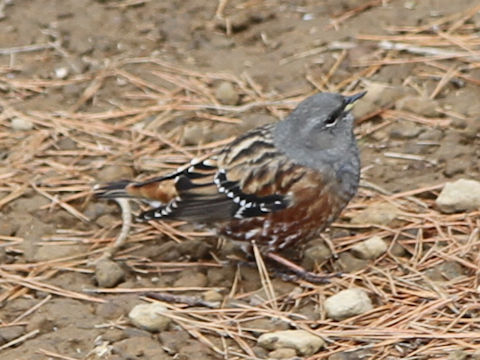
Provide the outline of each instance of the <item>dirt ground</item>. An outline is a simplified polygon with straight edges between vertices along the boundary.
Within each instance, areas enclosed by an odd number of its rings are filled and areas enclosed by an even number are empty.
[[[296,354],[301,359],[480,359],[479,287],[477,276],[480,261],[478,236],[479,212],[442,214],[434,203],[444,183],[462,178],[480,180],[480,62],[479,58],[480,4],[469,0],[377,0],[369,1],[341,0],[264,1],[130,0],[121,1],[67,0],[2,0],[0,6],[0,359],[229,359],[292,358],[290,352],[270,352],[256,343],[261,333],[289,329],[305,329],[326,339],[325,348],[310,354]],[[126,178],[142,178],[170,171],[189,159],[211,151],[247,129],[282,118],[303,98],[317,91],[349,92],[368,90],[366,98],[355,108],[364,187],[328,233],[338,255],[333,257],[323,239],[312,239],[303,250],[285,254],[308,268],[327,272],[342,271],[345,275],[321,286],[301,280],[262,279],[256,267],[220,261],[232,255],[230,244],[220,247],[206,230],[180,223],[134,224],[126,245],[103,269],[95,262],[119,232],[122,218],[116,204],[91,198],[92,184]],[[156,292],[221,304],[216,307],[165,301],[171,323],[160,332],[150,332],[133,325],[127,315],[135,305],[152,301],[148,293]],[[341,321],[327,318],[323,303],[329,296],[354,286],[366,289],[375,309]],[[364,260],[351,251],[353,245],[377,234],[384,239],[389,250],[375,259]]]

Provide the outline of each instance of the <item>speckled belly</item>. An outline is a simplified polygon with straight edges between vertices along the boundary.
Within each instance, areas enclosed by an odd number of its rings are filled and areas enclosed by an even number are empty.
[[[297,194],[290,207],[262,217],[234,220],[230,221],[222,227],[220,233],[236,241],[242,241],[255,242],[262,250],[267,252],[279,250],[307,240],[330,224],[339,214],[346,205],[351,197],[337,196],[338,192],[332,186],[321,185],[294,192]]]

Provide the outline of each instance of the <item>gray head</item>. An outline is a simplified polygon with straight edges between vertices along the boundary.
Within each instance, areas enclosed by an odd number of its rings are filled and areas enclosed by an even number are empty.
[[[328,165],[333,166],[337,171],[347,157],[356,157],[358,165],[358,152],[353,131],[354,119],[349,110],[354,102],[364,96],[365,91],[351,96],[345,96],[335,93],[319,93],[308,98],[299,104],[290,115],[276,126],[274,133],[275,145],[296,162],[317,169],[324,168]]]

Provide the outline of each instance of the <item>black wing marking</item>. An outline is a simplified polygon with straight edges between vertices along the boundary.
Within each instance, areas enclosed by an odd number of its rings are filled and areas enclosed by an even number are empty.
[[[177,177],[176,184],[177,189],[180,195],[165,205],[146,211],[139,216],[139,220],[169,219],[173,219],[202,222],[211,222],[227,220],[234,218],[238,219],[263,216],[276,211],[284,209],[290,204],[287,196],[276,194],[264,196],[259,196],[242,192],[239,183],[234,181],[228,181],[224,170],[219,170],[213,178],[213,182],[199,183],[195,182],[184,173]]]
[[[182,177],[189,179],[195,179],[204,178],[210,175],[209,171],[210,172],[217,169],[215,163],[210,160],[205,160],[201,161],[193,159],[189,165],[178,170],[172,173],[162,176],[153,178],[136,184],[135,186],[141,186],[146,185],[157,182],[174,179],[178,179]]]
[[[231,214],[238,206],[229,198],[224,194],[219,192],[213,181],[217,168],[214,160],[205,160],[201,162],[196,162],[173,174],[169,175],[169,179],[175,179],[175,186],[178,196],[172,200],[167,204],[161,206],[141,213],[138,219],[141,221],[159,219],[171,219],[204,222],[208,222],[226,220],[231,218]]]
[[[228,181],[226,173],[224,170],[220,170],[216,175],[214,181],[218,188],[219,192],[223,193],[238,205],[231,217],[239,219],[259,216],[263,216],[269,213],[284,209],[289,206],[289,201],[287,197],[279,194],[275,194],[264,196],[259,196],[252,194],[247,194],[242,191],[238,182]]]

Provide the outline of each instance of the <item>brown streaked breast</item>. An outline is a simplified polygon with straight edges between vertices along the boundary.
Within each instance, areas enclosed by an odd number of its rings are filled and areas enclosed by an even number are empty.
[[[305,240],[326,227],[337,217],[348,201],[336,195],[336,183],[332,181],[326,181],[316,172],[310,169],[297,167],[283,176],[278,176],[275,186],[281,192],[291,197],[291,205],[285,209],[261,217],[233,220],[223,226],[221,233],[234,240],[241,241],[255,241],[264,251],[275,251]]]

